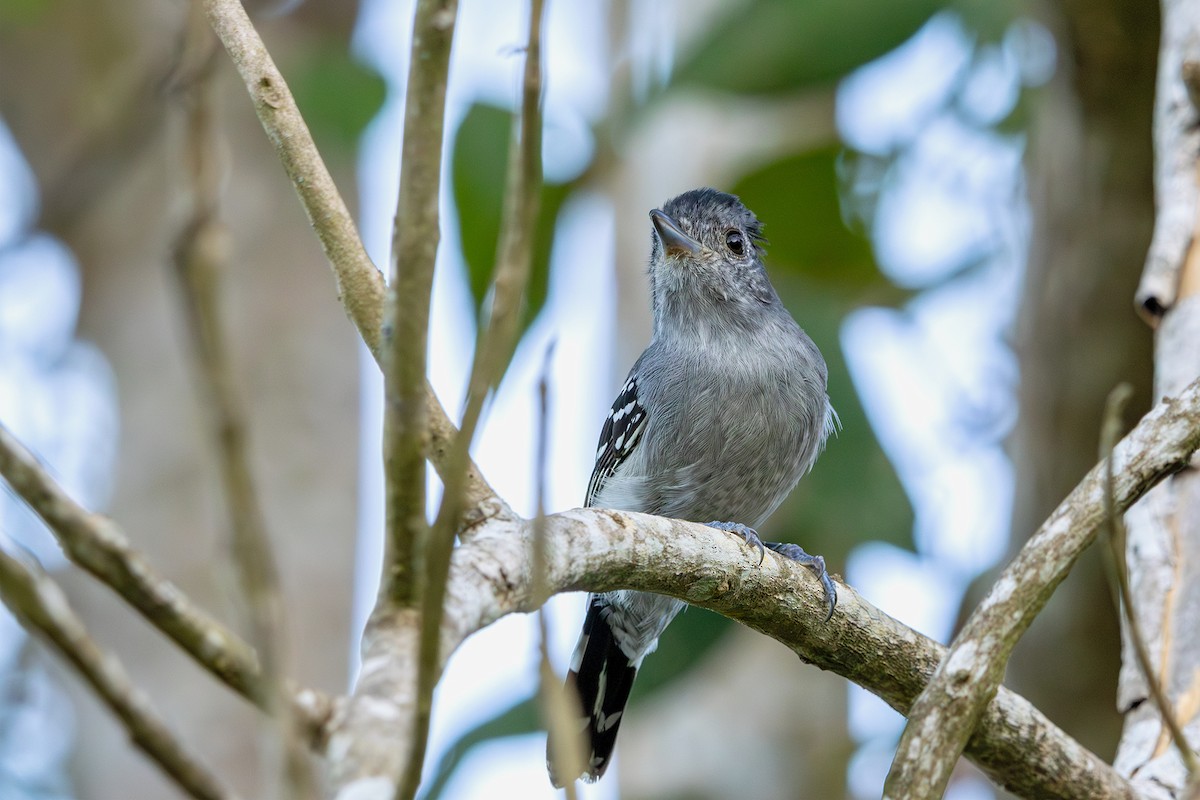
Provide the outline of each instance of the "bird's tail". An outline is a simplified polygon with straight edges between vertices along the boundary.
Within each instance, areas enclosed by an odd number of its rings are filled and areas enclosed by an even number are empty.
[[[617,734],[638,668],[622,650],[614,636],[607,619],[609,610],[601,597],[592,594],[582,630],[566,680],[568,693],[579,696],[582,714],[581,725],[586,732],[586,759],[582,779],[593,783],[604,774],[614,749]],[[552,782],[557,788],[572,779],[556,773],[554,756],[548,741],[547,758]]]

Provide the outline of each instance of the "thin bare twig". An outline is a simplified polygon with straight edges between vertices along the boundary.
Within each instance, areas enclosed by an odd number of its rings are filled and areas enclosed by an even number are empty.
[[[401,796],[407,798],[415,795],[423,762],[439,658],[440,630],[447,575],[455,537],[462,526],[469,449],[478,425],[487,392],[499,381],[517,335],[521,306],[530,270],[534,232],[542,182],[541,155],[541,74],[540,37],[543,8],[543,0],[531,0],[519,126],[512,136],[491,309],[486,325],[480,325],[461,430],[455,438],[443,473],[445,484],[442,500],[423,563],[425,588],[423,593],[416,722],[417,730]]]
[[[563,678],[553,670],[548,651],[549,627],[545,603],[549,596],[546,577],[547,569],[545,503],[549,434],[549,375],[555,343],[551,341],[546,350],[538,386],[539,410],[535,474],[535,485],[537,489],[536,515],[531,522],[531,562],[533,603],[537,606],[539,681],[538,695],[543,723],[548,733],[547,763],[552,775],[578,775],[583,773],[586,759],[583,731],[578,724],[578,692],[564,684]],[[567,780],[563,787],[567,800],[577,800],[576,781]]]
[[[1106,468],[1104,497],[1105,519],[1111,553],[1112,571],[1118,591],[1118,612],[1123,614],[1138,663],[1152,698],[1193,782],[1200,774],[1200,766],[1152,664],[1140,623],[1134,609],[1126,558],[1126,530],[1121,516],[1116,509],[1112,459],[1107,457],[1112,451],[1121,434],[1123,411],[1132,395],[1132,386],[1123,382],[1112,391],[1107,399],[1101,432],[1100,456]]]
[[[425,467],[426,406],[424,400],[431,287],[440,234],[438,211],[447,79],[457,11],[457,0],[419,0],[415,11],[406,95],[399,193],[392,235],[392,273],[388,292],[384,357],[385,399],[384,440],[386,528],[388,548],[383,582],[392,601],[404,607],[416,607],[421,603],[429,528],[426,518]]]
[[[464,464],[468,462],[470,445],[479,422],[487,393],[499,384],[517,340],[526,291],[532,267],[534,241],[543,185],[541,100],[542,96],[541,28],[544,17],[544,0],[531,0],[519,114],[514,118],[509,150],[503,208],[490,302],[485,324],[479,325],[460,435],[455,437],[447,463],[446,492],[435,525],[435,548],[442,565],[448,564],[450,543],[458,529],[466,500]]]
[[[884,798],[941,798],[953,768],[989,700],[995,695],[1012,648],[1097,533],[1105,518],[1104,485],[1107,465],[1099,463],[1066,498],[1008,566],[967,621],[932,680],[913,705],[884,789]],[[1175,398],[1164,399],[1118,444],[1109,457],[1115,477],[1113,496],[1116,513],[1122,513],[1160,480],[1184,467],[1200,445],[1200,381],[1193,382]]]
[[[47,640],[80,674],[118,718],[135,744],[188,794],[201,800],[233,800],[235,795],[189,752],[173,734],[145,696],[133,685],[121,664],[113,655],[103,652],[91,638],[58,585],[37,566],[24,564],[0,549],[0,597],[25,626]]]
[[[240,0],[203,0],[207,17],[245,82],[261,122],[300,198],[334,271],[339,293],[351,318],[372,350],[378,349],[383,316],[384,285],[382,276],[367,256],[353,220],[317,150],[305,123],[285,82],[249,19]]]
[[[228,266],[228,233],[218,214],[220,199],[220,169],[214,109],[212,75],[217,42],[205,20],[199,0],[191,0],[183,36],[185,73],[180,95],[186,116],[183,147],[187,169],[189,213],[177,238],[174,253],[192,345],[194,372],[204,400],[211,436],[216,445],[229,522],[229,545],[232,564],[247,612],[251,639],[260,657],[263,695],[258,701],[274,717],[283,747],[283,776],[289,798],[316,797],[316,789],[308,757],[294,727],[283,678],[286,635],[280,582],[263,512],[249,463],[246,417],[235,388],[234,371],[221,320],[219,290],[221,274]]]
[[[175,642],[200,665],[246,698],[261,706],[263,693],[257,655],[241,638],[192,603],[178,587],[155,572],[114,522],[80,507],[51,477],[32,454],[0,423],[0,475],[46,523],[69,558],[123,598],[151,624]],[[325,722],[331,711],[330,699],[315,690],[289,688],[295,717],[310,743],[317,746],[322,740]]]
[[[340,299],[363,340],[377,361],[381,362],[385,288],[383,276],[368,257],[353,220],[324,163],[285,82],[239,0],[204,0],[206,14],[246,87],[262,125],[294,187],[333,270]],[[443,474],[451,441],[458,432],[427,383],[424,396],[427,407],[427,456]],[[468,467],[467,494],[474,524],[493,517],[512,517],[512,512],[491,488],[473,462]]]
[[[391,602],[398,607],[427,609],[431,590],[426,564],[429,559],[430,528],[426,518],[425,463],[426,410],[422,392],[426,379],[429,310],[433,273],[440,234],[438,213],[448,70],[457,12],[457,0],[418,0],[414,18],[406,96],[399,195],[393,229],[391,286],[388,293],[387,336],[390,340],[384,354],[385,402],[384,435],[386,542],[384,585]],[[399,800],[415,797],[420,780],[432,705],[432,690],[423,691],[428,671],[418,669],[415,685],[417,710],[411,757],[405,766],[395,795]]]

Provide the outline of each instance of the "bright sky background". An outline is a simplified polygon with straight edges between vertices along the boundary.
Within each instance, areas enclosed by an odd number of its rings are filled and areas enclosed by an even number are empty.
[[[79,268],[72,253],[61,242],[33,227],[39,214],[37,182],[5,124],[0,119],[0,419],[17,438],[38,455],[68,492],[88,508],[103,510],[111,488],[118,429],[115,380],[104,357],[93,345],[75,339],[81,292]],[[73,740],[74,716],[70,700],[38,660],[25,658],[29,635],[0,604],[0,682],[5,688],[5,700],[0,716],[0,793],[7,800],[66,800],[71,791],[65,768]],[[66,565],[62,551],[34,513],[6,485],[0,482],[0,548],[36,560],[49,571]]]

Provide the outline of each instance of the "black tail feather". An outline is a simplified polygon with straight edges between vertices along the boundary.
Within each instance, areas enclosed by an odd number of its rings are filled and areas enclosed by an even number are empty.
[[[597,781],[607,768],[613,752],[618,731],[637,671],[617,642],[607,621],[607,608],[602,598],[592,595],[580,638],[566,680],[568,691],[578,696],[581,710],[581,725],[585,725],[588,752],[583,779],[589,782]],[[554,758],[548,743],[547,757],[553,784],[560,787],[566,782],[554,771]]]

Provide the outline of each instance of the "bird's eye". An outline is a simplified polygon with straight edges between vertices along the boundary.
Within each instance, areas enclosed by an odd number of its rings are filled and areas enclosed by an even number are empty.
[[[745,250],[745,241],[743,236],[739,231],[733,230],[726,233],[726,245],[734,254],[740,256],[744,254]]]

